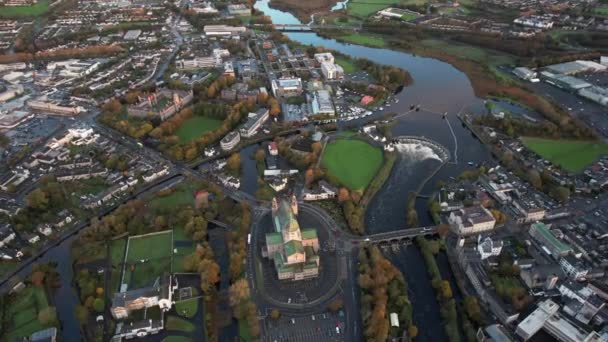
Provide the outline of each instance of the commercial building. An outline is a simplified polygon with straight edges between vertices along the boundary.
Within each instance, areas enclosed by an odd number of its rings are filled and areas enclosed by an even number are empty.
[[[251,10],[247,5],[243,4],[231,4],[233,5],[228,5],[227,7],[229,14],[234,15],[243,16],[247,16],[251,15]]]
[[[448,219],[451,228],[457,235],[468,235],[481,233],[487,231],[493,230],[495,225],[496,220],[495,219],[490,211],[482,206],[478,205],[451,212]]]
[[[562,74],[558,74],[547,71],[542,71],[540,74],[542,79],[548,83],[552,84],[558,87],[571,91],[576,92],[582,89],[587,88],[592,86],[592,84],[578,78],[571,76]]]
[[[300,78],[283,78],[281,79],[272,79],[271,85],[272,91],[275,97],[284,97],[297,96],[302,94],[303,90],[302,82]]]
[[[223,151],[229,151],[233,149],[240,141],[240,135],[237,131],[234,131],[230,132],[220,140],[220,145]]]
[[[267,108],[260,108],[254,113],[249,113],[247,120],[240,128],[240,133],[243,137],[248,138],[254,136],[262,125],[266,122],[269,117],[269,112]]]
[[[127,109],[128,114],[131,115],[144,118],[150,116],[158,117],[163,121],[172,116],[182,108],[192,101],[193,95],[192,90],[188,91],[164,89],[160,89],[154,93],[142,96],[139,96],[139,102],[135,105],[128,106]]]
[[[313,115],[335,115],[335,111],[331,97],[327,90],[318,90],[313,93],[312,109]]]
[[[537,74],[536,72],[526,67],[518,67],[514,69],[513,70],[513,74],[514,74],[518,77],[524,80],[530,80],[536,78]]]
[[[299,280],[317,277],[319,273],[319,264],[320,260],[318,255],[319,243],[316,230],[314,228],[301,230],[297,219],[298,205],[294,195],[289,202],[286,198],[274,198],[272,202],[272,219],[274,232],[266,234],[266,247],[262,250],[262,255],[273,261],[279,280]]]
[[[572,247],[565,243],[559,240],[548,228],[543,222],[539,222],[532,225],[529,231],[530,235],[543,247],[547,249],[552,256],[557,259],[557,258],[565,256],[573,251]]]
[[[206,57],[197,57],[190,59],[180,59],[176,60],[175,64],[177,69],[184,70],[190,70],[206,68],[214,68],[219,66],[222,61],[213,56]]]
[[[599,341],[599,334],[593,331],[590,333],[567,319],[559,313],[560,306],[551,300],[547,299],[539,303],[537,309],[525,318],[516,328],[516,334],[526,341],[530,339],[541,329],[543,329],[559,341],[568,342],[584,342]]]
[[[243,26],[239,26],[217,25],[205,25],[204,28],[205,35],[209,37],[227,37],[235,35],[239,35],[245,33],[247,30],[247,28]]]
[[[544,68],[546,70],[552,73],[558,74],[569,75],[573,75],[581,72],[590,71],[605,71],[608,67],[604,65],[592,61],[580,60],[575,61],[562,63],[550,65]]]
[[[25,103],[32,110],[39,111],[51,114],[64,115],[76,115],[85,110],[82,107],[73,105],[73,104],[49,99],[45,95],[34,100],[30,100]]]
[[[587,88],[581,89],[578,93],[580,96],[604,106],[608,106],[608,88],[604,88],[597,86],[593,86]]]

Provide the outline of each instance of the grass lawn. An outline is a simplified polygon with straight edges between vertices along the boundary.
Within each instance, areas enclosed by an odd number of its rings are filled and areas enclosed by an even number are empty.
[[[593,11],[594,14],[606,17],[608,17],[608,4],[604,5],[601,5],[595,8]]]
[[[349,35],[340,36],[339,39],[353,44],[370,46],[373,47],[384,47],[386,44],[383,38],[373,36],[364,34],[351,34]]]
[[[173,330],[177,331],[190,332],[194,331],[195,328],[193,324],[184,319],[173,316],[168,316],[166,320],[166,324],[165,326],[167,330]]]
[[[129,285],[129,289],[139,288],[150,284],[164,272],[171,272],[172,260],[172,231],[168,231],[163,233],[147,236],[129,238],[127,255],[126,260],[127,264],[124,277],[123,282]]]
[[[173,248],[174,252],[173,255],[173,259],[172,272],[184,272],[182,265],[183,258],[188,255],[192,254],[196,248],[195,244],[186,234],[183,226],[179,225],[175,225],[173,231],[173,240],[174,244]]]
[[[185,144],[201,136],[208,131],[212,131],[216,129],[221,125],[222,121],[202,116],[193,116],[184,121],[180,127],[175,131],[175,135],[177,135],[181,144]]]
[[[494,53],[490,50],[479,48],[473,46],[462,44],[458,44],[436,39],[425,39],[421,41],[421,46],[434,50],[439,50],[443,51],[447,54],[454,55],[477,62],[492,65],[499,65],[512,64],[514,60],[505,54]]]
[[[341,183],[352,190],[364,190],[380,168],[383,161],[382,151],[364,141],[355,139],[350,140],[342,139],[338,139],[328,144],[325,149],[321,163],[329,172],[333,176]]]
[[[164,342],[189,342],[193,341],[191,338],[182,336],[167,336],[161,341]]]
[[[343,68],[345,74],[351,74],[359,70],[352,60],[343,57],[337,56],[339,57],[335,57],[335,62]]]
[[[39,0],[35,5],[29,6],[4,6],[0,7],[0,17],[5,18],[11,18],[34,17],[41,16],[47,12],[49,8],[49,4],[50,0]]]
[[[199,304],[199,298],[191,298],[193,299],[189,299],[181,301],[175,303],[175,307],[176,311],[180,316],[188,318],[192,318],[197,313]]]
[[[543,158],[548,160],[555,164],[559,165],[565,169],[572,172],[579,172],[596,160],[602,155],[608,154],[608,144],[592,141],[555,140],[529,137],[524,137],[522,140],[524,145],[536,153]]]
[[[239,320],[238,322],[239,334],[240,340],[249,342],[250,341],[255,341],[255,340],[251,335],[249,329],[249,328],[246,322],[242,320]]]
[[[360,17],[367,17],[383,9],[395,4],[410,5],[422,5],[426,4],[429,0],[401,0],[403,1],[395,0],[356,0],[350,1],[347,5],[347,11],[349,15]]]
[[[157,196],[149,202],[153,208],[164,209],[174,209],[181,206],[190,205],[194,204],[194,197],[190,188],[177,188],[174,192],[167,196],[163,196],[161,197]]]
[[[37,320],[38,312],[48,307],[48,302],[43,288],[33,286],[29,286],[20,292],[15,302],[6,309],[6,313],[9,323],[7,328],[6,341],[13,341],[20,337],[25,337],[31,335],[32,333],[47,328]]]

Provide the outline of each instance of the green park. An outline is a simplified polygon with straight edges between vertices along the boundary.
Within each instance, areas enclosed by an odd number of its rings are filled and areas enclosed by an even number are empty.
[[[197,115],[198,116],[193,116],[184,121],[175,132],[179,139],[179,143],[185,144],[203,135],[204,133],[216,130],[222,124],[221,120],[211,118]]]
[[[20,291],[13,303],[2,309],[4,314],[3,319],[4,321],[3,328],[6,327],[6,335],[3,335],[6,341],[14,341],[19,340],[24,337],[28,337],[34,332],[48,328],[40,320],[40,313],[49,307],[49,305],[43,287],[34,286],[30,286]]]
[[[326,147],[321,162],[323,167],[327,169],[330,175],[334,177],[343,185],[352,190],[364,190],[375,176],[382,165],[383,161],[382,151],[366,142],[355,138],[344,139],[340,138],[331,142]]]
[[[562,167],[566,170],[572,172],[580,172],[596,160],[602,155],[608,154],[608,144],[603,143],[596,141],[557,140],[529,137],[525,137],[521,139],[525,146],[543,158]]]
[[[154,280],[165,272],[171,272],[172,250],[172,231],[167,231],[145,235],[129,237],[127,245],[125,273],[123,276],[123,283],[129,284],[129,289],[133,289],[143,287],[151,284]]]
[[[36,17],[40,16],[44,14],[49,10],[49,6],[50,0],[39,0],[37,3],[30,6],[4,6],[0,7],[0,18],[17,18]]]

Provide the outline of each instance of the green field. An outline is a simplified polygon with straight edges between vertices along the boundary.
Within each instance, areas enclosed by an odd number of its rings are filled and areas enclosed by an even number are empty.
[[[125,273],[123,279],[123,283],[129,284],[128,288],[132,289],[150,285],[154,280],[165,272],[171,272],[172,252],[172,231],[168,231],[162,233],[139,237],[137,236],[129,238],[127,252]]]
[[[344,73],[346,74],[350,74],[355,72],[359,70],[352,60],[342,57],[338,56],[336,57],[335,58],[335,63],[339,65],[344,69]]]
[[[191,338],[182,336],[167,336],[161,341],[164,342],[192,342],[193,340]]]
[[[365,18],[385,8],[390,7],[395,4],[408,5],[423,5],[427,3],[427,0],[361,0],[350,1],[347,5],[347,11],[349,15]]]
[[[118,291],[120,287],[121,275],[122,271],[122,265],[124,257],[125,250],[126,244],[126,238],[110,241],[110,256],[113,267],[111,275],[111,284],[113,291]]]
[[[345,186],[352,190],[361,190],[365,189],[382,165],[383,159],[382,151],[364,141],[356,139],[339,139],[328,144],[325,149],[321,163],[327,169],[329,173]]]
[[[29,286],[21,291],[14,303],[7,307],[5,313],[9,322],[7,332],[4,336],[7,341],[13,341],[20,337],[27,337],[37,331],[47,328],[38,321],[38,312],[48,307],[48,302],[43,288]]]
[[[364,45],[374,47],[384,47],[386,44],[382,38],[364,34],[351,34],[349,35],[340,36],[339,39],[353,44],[360,45]]]
[[[600,157],[599,156],[608,154],[608,144],[598,142],[590,141],[555,140],[529,137],[524,137],[522,140],[525,146],[536,153],[543,158],[548,160],[555,164],[559,165],[565,169],[572,172],[580,172]]]
[[[194,202],[194,197],[190,189],[185,189],[177,188],[174,192],[167,196],[155,196],[150,202],[152,207],[156,209],[168,209],[166,210],[174,209],[181,206],[192,205]]]
[[[608,17],[608,5],[600,5],[593,10],[593,13],[600,16]]]
[[[165,326],[167,330],[171,330],[187,332],[191,332],[195,330],[195,328],[193,324],[188,321],[178,317],[172,316],[168,316],[166,321],[166,325]]]
[[[35,5],[29,6],[0,6],[0,18],[14,18],[35,17],[40,16],[44,14],[49,10],[49,4],[50,0],[39,0]]]
[[[179,225],[180,226],[174,226],[173,233],[173,238],[174,244],[173,248],[176,252],[173,253],[173,259],[172,272],[184,272],[182,263],[184,257],[193,253],[196,249],[195,245],[192,241],[186,234],[183,226]],[[184,242],[188,242],[191,244],[188,246],[184,246]]]
[[[208,131],[212,131],[216,129],[221,125],[222,121],[202,116],[193,116],[184,121],[180,127],[175,131],[175,135],[177,135],[181,144],[185,144],[201,136]]]
[[[195,316],[198,310],[199,298],[191,298],[193,299],[189,299],[181,301],[175,303],[175,309],[178,315],[183,316],[181,317],[191,318]]]

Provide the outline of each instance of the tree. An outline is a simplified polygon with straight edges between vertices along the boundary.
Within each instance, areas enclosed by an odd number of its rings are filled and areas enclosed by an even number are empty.
[[[476,297],[472,296],[467,296],[464,300],[464,305],[465,311],[469,318],[473,321],[478,324],[482,324],[482,316],[481,309],[478,302]]]
[[[31,281],[33,285],[40,287],[42,286],[44,281],[45,275],[45,273],[41,271],[36,271],[32,273],[31,277]]]
[[[338,196],[338,201],[341,202],[349,201],[350,199],[350,193],[348,189],[344,187],[342,187],[339,189]]]
[[[250,294],[249,285],[246,279],[242,278],[231,285],[229,289],[229,298],[231,306],[235,307],[243,301],[250,299]]]
[[[104,311],[105,306],[105,302],[104,299],[100,298],[95,298],[93,304],[93,308],[95,311],[100,313]]]
[[[101,287],[97,287],[96,289],[96,293],[97,297],[102,297],[104,293],[104,289]]]
[[[336,299],[335,299],[329,304],[328,309],[333,312],[337,312],[338,310],[342,309],[343,305],[343,300],[342,298],[338,298]]]
[[[567,202],[570,196],[570,190],[567,188],[562,186],[558,186],[551,191],[552,195],[560,202],[562,203]]]
[[[26,200],[26,205],[33,209],[44,211],[48,209],[49,204],[49,200],[46,193],[42,189],[38,188],[27,195]]]
[[[441,294],[444,300],[448,300],[448,299],[452,298],[453,295],[450,284],[447,280],[443,280],[441,283]]]
[[[538,189],[542,188],[542,182],[540,174],[537,170],[533,169],[529,169],[527,173],[527,179],[534,188]]]
[[[74,314],[77,319],[81,325],[85,325],[87,322],[88,315],[89,313],[88,309],[84,306],[80,305],[77,305],[74,310]]]
[[[38,314],[38,320],[42,325],[47,326],[55,325],[57,322],[57,318],[56,309],[53,307],[49,307],[42,309]]]
[[[227,163],[226,166],[229,171],[234,174],[239,174],[241,166],[241,162],[240,155],[239,153],[234,153],[227,159]]]
[[[315,174],[313,169],[307,169],[305,173],[305,186],[308,188],[310,188],[315,178]]]
[[[418,333],[418,329],[416,325],[411,324],[408,328],[408,336],[412,341],[416,336],[417,338]]]
[[[262,148],[260,148],[256,150],[254,158],[257,162],[263,162],[266,156],[265,150]]]
[[[450,226],[447,224],[441,224],[437,226],[437,234],[442,238],[446,237],[448,234],[450,230]]]
[[[275,308],[274,310],[273,308],[270,314],[271,319],[276,320],[278,320],[279,319],[281,315],[279,310]]]

